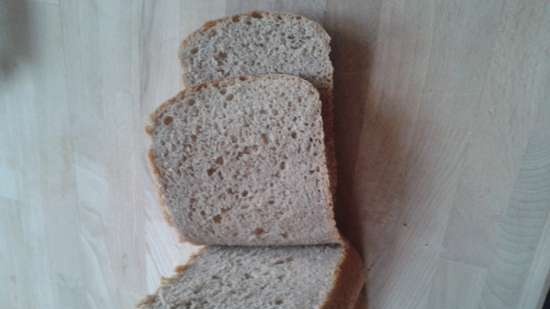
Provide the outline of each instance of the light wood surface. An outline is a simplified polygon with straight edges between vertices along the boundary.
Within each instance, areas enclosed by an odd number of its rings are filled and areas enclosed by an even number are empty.
[[[177,242],[175,232],[164,223],[146,165],[145,154],[149,142],[142,129],[150,111],[181,88],[176,52],[180,39],[209,19],[254,9],[289,11],[306,15],[322,23],[333,37],[333,55],[336,71],[335,107],[340,181],[337,213],[341,228],[366,258],[367,283],[360,308],[378,309],[429,308],[539,308],[550,282],[550,6],[546,0],[417,0],[201,1],[137,1],[1,0],[0,11],[0,308],[131,308],[141,296],[156,289],[160,276],[170,275],[175,265],[183,262],[198,248]]]

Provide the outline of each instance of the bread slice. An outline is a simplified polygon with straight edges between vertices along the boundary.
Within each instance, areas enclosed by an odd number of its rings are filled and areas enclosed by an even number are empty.
[[[311,82],[318,90],[323,103],[322,112],[324,122],[326,153],[329,175],[330,189],[335,195],[337,179],[337,171],[333,135],[333,107],[332,102],[333,80],[333,68],[330,58],[330,37],[320,24],[305,17],[289,13],[252,11],[248,13],[223,18],[206,22],[202,27],[191,34],[182,42],[178,54],[183,70],[183,82],[187,87],[209,81],[233,77],[278,73],[298,76]]]
[[[302,16],[287,13],[265,12],[255,12],[227,17],[207,22],[199,29],[191,34],[182,42],[179,52],[179,57],[183,70],[183,80],[186,85],[194,85],[208,81],[248,75],[260,75],[272,73],[279,73],[299,76],[309,81],[318,89],[332,88],[332,82],[333,68],[329,57],[330,49],[330,38],[321,25]]]
[[[152,116],[152,124],[148,129],[153,141],[149,156],[157,178],[162,198],[171,220],[186,240],[199,244],[216,245],[297,245],[337,243],[341,240],[334,221],[333,205],[325,154],[323,123],[318,92],[310,83],[298,77],[286,75],[266,75],[258,77],[244,77],[208,83],[189,88],[161,106]]]
[[[353,308],[363,283],[361,262],[356,252],[346,245],[321,245],[319,246],[267,247],[241,247],[211,246],[185,266],[180,268],[176,277],[163,280],[156,294],[148,297],[138,305],[138,309],[208,309],[212,308],[237,309],[245,308],[284,309],[340,309]]]

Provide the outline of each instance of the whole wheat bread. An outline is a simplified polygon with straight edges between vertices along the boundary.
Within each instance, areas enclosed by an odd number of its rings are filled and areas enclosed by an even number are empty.
[[[205,23],[203,27],[192,33],[182,42],[179,52],[179,57],[183,70],[183,80],[186,85],[194,85],[208,81],[247,75],[259,75],[273,73],[279,73],[299,76],[309,81],[319,89],[325,89],[332,88],[332,81],[333,68],[329,57],[330,49],[330,38],[321,25],[302,16],[287,13],[265,12],[255,12],[227,17]]]
[[[161,285],[156,294],[148,297],[139,304],[138,309],[239,309],[243,308],[268,309],[352,309],[363,283],[360,260],[356,252],[346,245],[322,245],[316,246],[273,247],[227,247],[211,246],[185,266],[178,269],[178,274],[174,277],[162,280]]]
[[[360,258],[339,235],[334,224],[331,192],[335,190],[336,171],[332,135],[332,65],[329,58],[330,38],[320,25],[301,16],[283,13],[252,12],[208,22],[182,42],[179,54],[184,73],[184,84],[191,87],[160,107],[152,116],[152,124],[147,131],[154,137],[150,160],[157,178],[168,218],[188,240],[198,243],[247,245],[237,247],[211,246],[181,269],[175,277],[163,280],[158,291],[138,305],[140,309],[253,308],[318,308],[331,309],[352,308],[363,284]],[[295,77],[275,75],[210,82],[228,77],[259,76],[271,73],[282,73],[303,77],[316,87],[323,103],[320,107],[319,95],[307,82]],[[339,243],[335,245],[256,247],[250,245],[322,244]]]
[[[185,239],[195,243],[213,245],[295,245],[337,243],[341,240],[335,225],[325,152],[321,104],[317,90],[308,82],[300,78],[287,75],[267,75],[259,77],[240,78],[207,83],[187,89],[160,107],[152,116],[152,124],[148,130],[153,140],[150,157],[169,217]]]

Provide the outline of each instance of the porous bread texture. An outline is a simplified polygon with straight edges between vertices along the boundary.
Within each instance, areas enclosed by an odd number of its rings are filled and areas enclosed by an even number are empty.
[[[286,75],[265,75],[257,77],[241,78],[207,83],[187,89],[160,107],[152,116],[152,126],[148,129],[153,141],[150,155],[163,200],[166,205],[172,221],[185,239],[198,244],[217,245],[294,245],[337,243],[341,240],[335,225],[332,198],[325,154],[321,104],[317,90],[308,82],[298,77]]]
[[[315,22],[302,16],[287,13],[265,12],[255,12],[227,17],[207,22],[204,26],[191,34],[183,41],[179,50],[179,57],[183,70],[183,80],[186,85],[194,85],[208,81],[248,75],[259,75],[273,73],[291,74],[309,80],[318,90],[332,88],[332,82],[333,68],[329,57],[330,49],[330,38],[322,26]]]
[[[175,277],[163,280],[156,294],[148,297],[138,305],[138,309],[212,309],[217,308],[230,309],[251,308],[274,309],[340,309],[353,308],[363,283],[360,260],[356,252],[348,246],[334,245],[322,245],[318,246],[270,247],[241,247],[211,246],[187,265],[181,268]]]

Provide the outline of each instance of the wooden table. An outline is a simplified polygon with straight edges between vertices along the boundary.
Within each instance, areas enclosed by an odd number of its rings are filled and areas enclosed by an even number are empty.
[[[332,35],[336,83],[336,125],[340,180],[338,212],[341,228],[365,256],[368,279],[361,308],[377,309],[428,308],[539,308],[550,281],[550,4],[544,0],[414,0],[222,1],[135,1],[3,0],[0,5],[0,265],[0,308],[130,308],[142,295],[155,289],[161,275],[167,276],[197,248],[176,242],[175,232],[164,223],[146,166],[145,153],[149,142],[142,130],[149,114],[159,103],[179,91],[180,83],[176,50],[181,39],[208,19],[254,9],[293,11],[322,22]]]

